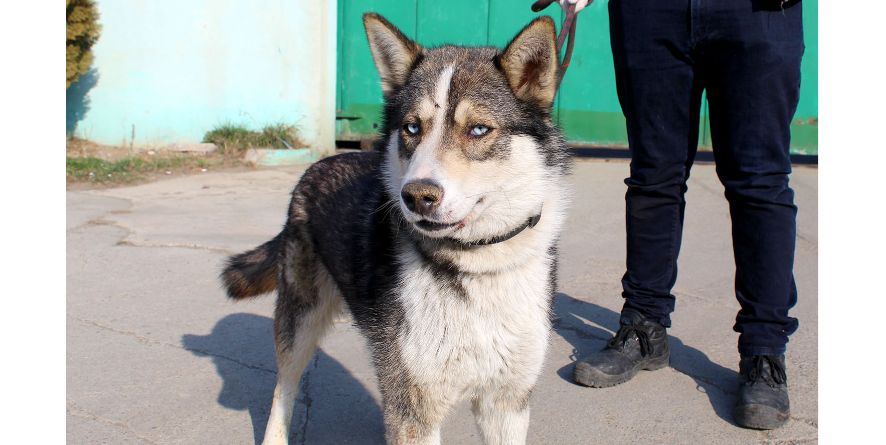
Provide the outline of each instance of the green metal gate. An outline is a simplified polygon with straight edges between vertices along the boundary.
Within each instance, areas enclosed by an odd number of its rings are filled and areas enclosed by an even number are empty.
[[[363,12],[376,12],[384,16],[411,38],[424,46],[447,44],[504,46],[524,25],[539,15],[530,11],[531,0],[338,0],[338,43],[337,136],[339,140],[362,140],[376,136],[381,115],[382,96],[377,75],[368,47],[362,24]],[[572,144],[616,147],[628,145],[624,120],[617,98],[609,39],[607,1],[597,0],[581,13],[577,31],[577,40],[571,64],[554,105],[554,116]],[[818,147],[817,128],[817,1],[803,1],[806,50],[803,61],[800,103],[792,128],[792,152],[798,154],[817,154]],[[707,121],[703,118],[699,141],[704,150],[710,143]],[[545,11],[559,24],[563,20],[558,7],[554,6]],[[706,102],[701,112],[706,116]]]

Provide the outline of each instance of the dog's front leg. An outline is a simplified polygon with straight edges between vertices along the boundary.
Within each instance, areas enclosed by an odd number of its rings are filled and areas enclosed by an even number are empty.
[[[404,382],[402,376],[398,377],[382,376],[382,385],[386,438],[389,445],[437,445],[441,443],[440,429],[443,419],[450,405],[450,401],[439,392]]]
[[[387,442],[391,445],[440,445],[441,439],[440,424],[434,427],[430,427],[412,422],[404,422],[394,423],[386,422],[386,428]]]
[[[498,388],[481,394],[472,400],[472,410],[486,445],[525,445],[530,415],[528,403],[531,389]]]

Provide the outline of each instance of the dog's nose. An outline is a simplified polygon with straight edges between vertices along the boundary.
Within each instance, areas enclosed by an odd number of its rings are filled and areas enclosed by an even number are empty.
[[[407,208],[411,211],[424,216],[428,216],[436,210],[442,200],[443,194],[443,189],[435,182],[428,180],[420,180],[407,183],[401,190],[401,197]]]

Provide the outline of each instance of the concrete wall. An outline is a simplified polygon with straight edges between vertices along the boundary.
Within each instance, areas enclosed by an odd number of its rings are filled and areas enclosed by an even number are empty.
[[[112,145],[129,144],[134,133],[134,144],[138,146],[200,141],[205,132],[222,123],[242,124],[257,129],[269,124],[282,123],[295,124],[319,155],[334,151],[336,68],[336,0],[98,0],[103,32],[94,49],[95,60],[92,71],[67,91],[67,132],[101,143]]]

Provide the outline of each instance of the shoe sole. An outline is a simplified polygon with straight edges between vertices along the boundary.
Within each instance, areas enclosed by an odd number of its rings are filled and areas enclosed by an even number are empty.
[[[668,355],[651,360],[644,365],[636,367],[626,373],[618,375],[609,375],[598,372],[580,361],[574,368],[573,377],[575,382],[585,386],[596,388],[604,388],[616,386],[632,379],[640,370],[653,371],[661,369],[669,366],[669,353]]]
[[[779,428],[785,425],[788,421],[790,416],[790,412],[781,412],[770,406],[754,404],[744,405],[734,408],[733,415],[734,419],[738,425],[747,428],[761,430],[770,430]]]

